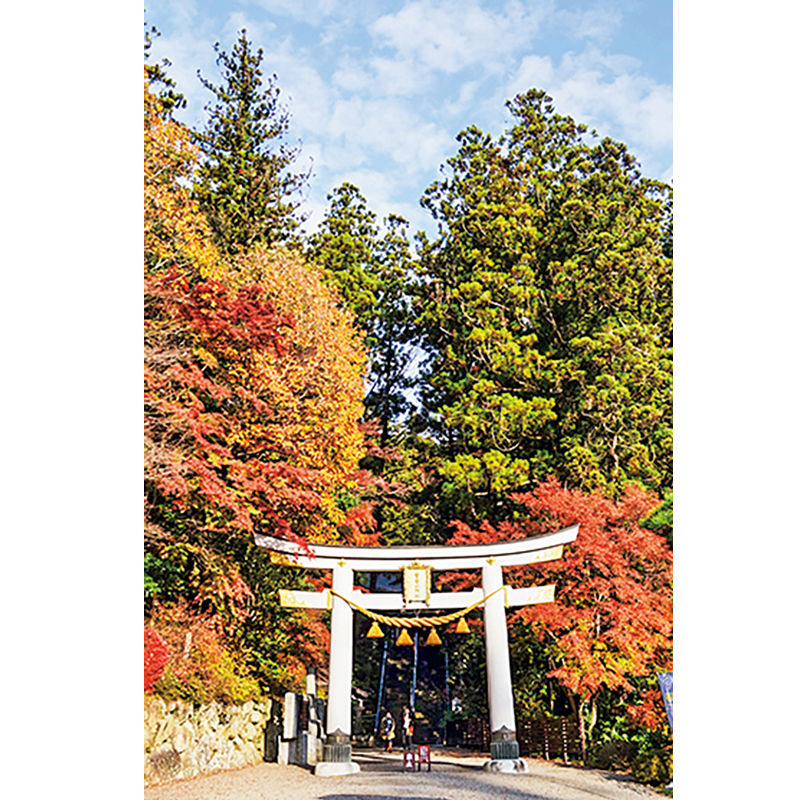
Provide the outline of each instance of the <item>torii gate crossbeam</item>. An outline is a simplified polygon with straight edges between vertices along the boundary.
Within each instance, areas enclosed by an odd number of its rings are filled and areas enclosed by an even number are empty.
[[[352,761],[350,739],[352,727],[351,693],[353,642],[352,606],[377,611],[467,608],[484,598],[484,624],[487,660],[487,681],[491,736],[491,758],[485,768],[495,771],[525,771],[517,743],[505,607],[553,601],[554,586],[515,588],[504,586],[502,568],[560,559],[564,545],[574,541],[579,531],[576,525],[564,530],[520,540],[476,545],[421,547],[358,547],[314,544],[307,549],[298,544],[258,534],[254,538],[257,545],[270,552],[273,562],[304,568],[332,570],[332,591],[308,592],[281,590],[282,606],[331,609],[331,642],[326,736],[323,759],[315,768],[316,775],[343,775],[360,771],[358,765]],[[364,593],[353,587],[354,572],[371,571],[388,572],[415,568],[439,571],[481,569],[482,586],[469,592],[428,593],[425,597],[395,594]]]

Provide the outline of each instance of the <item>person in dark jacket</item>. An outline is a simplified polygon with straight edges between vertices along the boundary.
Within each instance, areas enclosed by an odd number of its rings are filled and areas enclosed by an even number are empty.
[[[386,752],[392,752],[393,740],[395,736],[395,721],[389,709],[381,720],[381,733],[386,742]]]

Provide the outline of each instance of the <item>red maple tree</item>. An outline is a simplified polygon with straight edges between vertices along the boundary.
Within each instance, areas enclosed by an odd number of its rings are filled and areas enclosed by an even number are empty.
[[[459,522],[450,543],[461,544],[513,540],[562,529],[578,523],[580,527],[576,542],[566,546],[560,560],[507,570],[507,582],[512,585],[556,584],[555,602],[522,607],[508,616],[510,623],[532,626],[552,667],[546,677],[556,678],[567,694],[578,719],[585,754],[586,739],[585,720],[587,713],[590,732],[597,719],[597,696],[603,689],[623,696],[636,691],[630,679],[672,669],[672,554],[663,538],[639,525],[660,504],[657,497],[630,485],[618,504],[598,494],[588,494],[564,488],[552,478],[530,493],[512,495],[525,511],[525,519],[492,526],[485,521],[476,531]]]

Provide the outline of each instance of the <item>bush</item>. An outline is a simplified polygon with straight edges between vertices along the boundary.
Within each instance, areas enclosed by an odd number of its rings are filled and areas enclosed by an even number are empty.
[[[591,749],[589,756],[590,764],[601,769],[621,771],[629,769],[638,752],[637,743],[615,739],[612,739],[596,746]]]
[[[168,607],[155,603],[151,620],[152,628],[146,629],[146,665],[145,689],[167,700],[179,699],[199,704],[214,700],[225,704],[234,703],[238,704],[251,700],[261,700],[262,689],[246,663],[246,654],[225,636],[218,619],[192,612],[184,602]],[[154,649],[154,642],[161,646],[158,651],[160,672],[150,668],[151,684],[147,684],[148,668],[148,631],[152,640],[150,650]]]
[[[204,686],[201,677],[197,675],[189,675],[182,679],[171,670],[167,668],[161,678],[152,685],[151,692],[167,701],[174,700],[182,700],[199,706],[209,701],[209,695]]]
[[[156,631],[150,628],[144,628],[144,690],[148,691],[154,683],[162,677],[169,657],[169,652],[166,644]]]
[[[641,754],[635,758],[631,767],[631,774],[638,782],[654,785],[665,785],[672,779],[673,765],[673,756],[672,751],[664,750],[651,750]]]
[[[197,658],[197,662],[202,674],[204,683],[210,695],[215,699],[225,703],[243,703],[252,699],[257,700],[261,699],[261,691],[257,680],[244,673],[244,668],[237,664],[232,654],[224,648],[218,645],[211,645],[201,650]]]

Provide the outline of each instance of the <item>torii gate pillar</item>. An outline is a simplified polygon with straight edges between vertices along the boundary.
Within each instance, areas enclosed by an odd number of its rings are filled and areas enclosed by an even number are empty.
[[[504,597],[502,593],[491,594],[503,586],[502,566],[495,562],[482,567],[482,587],[486,600],[484,610],[484,627],[486,646],[487,689],[490,718],[491,742],[491,760],[487,766],[489,770],[506,772],[524,771],[525,767],[520,758],[519,746],[516,736],[516,728]]]
[[[359,765],[352,761],[350,738],[352,725],[351,690],[353,659],[353,604],[365,613],[416,612],[436,610],[464,611],[484,604],[487,682],[491,735],[491,759],[483,768],[503,772],[525,772],[525,763],[520,758],[516,730],[505,607],[553,601],[555,586],[504,587],[502,568],[527,565],[561,558],[564,545],[574,541],[578,533],[578,525],[563,530],[520,540],[473,545],[419,547],[363,547],[316,545],[309,549],[293,543],[257,534],[255,543],[270,552],[273,562],[304,568],[332,570],[332,590],[317,592],[280,590],[282,606],[327,609],[332,611],[328,708],[323,760],[316,765],[315,774],[333,776],[359,772]],[[417,592],[363,594],[353,586],[354,572],[381,572],[411,570],[410,578],[427,570],[428,580],[432,571],[459,571],[481,568],[483,587],[461,592],[430,592],[430,587],[419,597]]]
[[[352,727],[351,694],[353,655],[353,612],[348,602],[333,594],[332,601],[330,662],[326,726],[326,740],[323,747],[323,761],[317,764],[316,775],[339,775],[355,773],[361,768],[352,760],[350,739]],[[353,588],[353,569],[346,565],[335,564],[332,571],[332,589],[340,595],[349,596]]]

